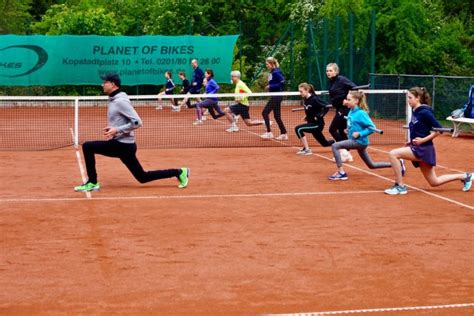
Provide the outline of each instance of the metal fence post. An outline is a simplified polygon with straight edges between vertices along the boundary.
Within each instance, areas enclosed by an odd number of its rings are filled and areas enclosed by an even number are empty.
[[[375,73],[375,59],[376,39],[376,17],[375,10],[372,10],[371,15],[371,48],[370,73]]]
[[[242,20],[239,20],[239,39],[238,43],[239,55],[239,60],[240,64],[239,66],[239,70],[243,79],[242,68]]]
[[[354,80],[354,30],[354,16],[353,12],[350,12],[349,15],[349,77],[353,82]]]
[[[314,84],[313,79],[313,68],[312,70],[313,64],[313,55],[312,34],[312,24],[313,26],[312,20],[308,20],[307,27],[307,44],[308,48],[307,53],[307,74],[308,78],[307,79],[309,83]]]
[[[337,16],[335,22],[336,20],[336,37],[335,41],[336,45],[336,50],[335,63],[339,65],[340,63],[340,50],[341,24],[341,17],[339,16]]]
[[[324,18],[323,21],[323,67],[325,73],[326,66],[328,63],[328,23],[327,18]],[[320,88],[324,89],[327,85],[327,78],[325,75],[323,78],[323,84],[322,82],[323,87]]]
[[[294,34],[294,26],[295,25],[291,24],[290,37],[290,85],[292,89],[295,88],[294,67],[294,39],[295,41]]]

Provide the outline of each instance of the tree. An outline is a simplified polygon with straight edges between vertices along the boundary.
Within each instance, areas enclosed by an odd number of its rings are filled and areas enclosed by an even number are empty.
[[[117,21],[113,12],[108,12],[102,7],[84,7],[79,10],[75,7],[70,7],[66,4],[52,5],[43,17],[43,19],[33,25],[33,31],[38,34],[57,35],[63,34],[86,35],[98,34],[99,35],[118,35],[121,33]]]
[[[30,7],[31,0],[0,0],[0,34],[23,34],[27,33],[28,29],[28,25],[31,19],[31,17],[28,11]]]

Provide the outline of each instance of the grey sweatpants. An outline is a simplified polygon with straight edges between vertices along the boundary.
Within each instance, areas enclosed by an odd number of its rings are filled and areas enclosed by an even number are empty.
[[[365,163],[370,169],[388,168],[392,167],[390,162],[373,162],[368,153],[367,150],[368,145],[363,145],[352,139],[347,139],[349,140],[345,140],[337,142],[332,145],[332,149],[334,157],[336,161],[337,167],[341,167],[342,163],[341,156],[339,150],[341,149],[345,149],[349,150],[354,149],[358,151],[359,155]]]

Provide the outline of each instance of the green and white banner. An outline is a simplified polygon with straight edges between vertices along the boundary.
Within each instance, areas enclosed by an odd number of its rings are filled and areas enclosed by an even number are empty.
[[[204,70],[210,67],[214,72],[216,81],[228,83],[233,59],[233,52],[238,35],[212,37],[202,36],[140,36],[136,37],[122,36],[75,36],[71,35],[53,36],[37,35],[33,36],[1,35],[0,40],[0,86],[27,86],[40,85],[44,86],[61,85],[90,85],[101,83],[100,75],[109,72],[115,72],[120,75],[123,85],[156,84],[161,84],[165,83],[164,74],[168,70],[175,74],[174,80],[178,82],[177,73],[183,70],[190,79],[193,71],[190,64],[192,59],[198,59],[200,68]]]

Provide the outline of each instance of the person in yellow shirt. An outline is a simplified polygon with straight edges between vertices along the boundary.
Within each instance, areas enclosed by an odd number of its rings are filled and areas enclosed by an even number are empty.
[[[226,108],[225,111],[226,117],[231,124],[230,128],[225,131],[230,132],[238,132],[237,119],[240,114],[244,122],[248,126],[252,126],[263,125],[265,121],[259,120],[251,120],[249,112],[249,101],[247,96],[242,97],[236,97],[235,100],[237,103]],[[235,85],[235,94],[246,93],[253,93],[248,87],[241,79],[241,73],[238,71],[231,71],[231,79]]]

